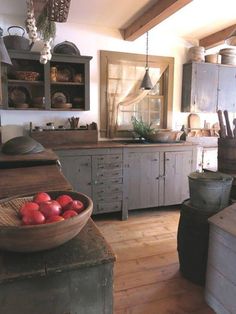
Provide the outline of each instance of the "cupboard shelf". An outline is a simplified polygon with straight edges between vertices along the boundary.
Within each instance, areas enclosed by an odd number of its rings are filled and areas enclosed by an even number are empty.
[[[58,54],[53,54],[52,59],[44,65],[39,63],[40,53],[36,52],[9,50],[9,54],[12,61],[12,66],[2,65],[2,90],[3,100],[0,108],[10,110],[35,110],[72,111],[84,111],[90,109],[90,60],[93,58],[89,56],[81,56]],[[27,108],[15,108],[15,98],[13,99],[9,97],[9,92],[11,88],[18,88],[26,90],[25,94],[30,95],[25,102],[30,106]],[[67,97],[66,101],[73,104],[71,108],[53,108],[51,101],[52,95],[56,92],[62,93]],[[16,71],[32,71],[40,73],[40,80],[35,81],[31,81],[14,79]],[[65,82],[58,78],[57,82],[51,81],[51,68],[56,67],[58,75],[71,75],[70,80]],[[35,107],[34,104],[34,98],[44,97],[45,106]],[[77,74],[78,75],[83,78],[83,82],[75,82]],[[81,104],[78,105],[78,99],[82,99]],[[20,97],[24,99],[24,95],[21,93]],[[18,101],[18,96],[14,95]]]
[[[84,86],[84,83],[72,82],[51,82],[51,85],[61,85],[76,86]]]

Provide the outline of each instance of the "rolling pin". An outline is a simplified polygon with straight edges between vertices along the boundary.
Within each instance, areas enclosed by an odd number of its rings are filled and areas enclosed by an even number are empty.
[[[225,122],[226,122],[227,136],[229,138],[233,138],[233,134],[231,128],[229,120],[228,111],[226,110],[224,110]]]
[[[223,120],[223,115],[221,110],[218,110],[217,112],[219,121],[220,129],[220,138],[226,138],[226,130]]]

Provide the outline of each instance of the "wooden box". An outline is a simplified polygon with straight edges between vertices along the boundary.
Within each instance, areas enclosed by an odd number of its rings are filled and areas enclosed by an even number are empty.
[[[69,145],[85,143],[96,143],[98,140],[98,131],[96,130],[89,130],[77,129],[75,130],[71,129],[68,129],[64,130],[45,130],[40,132],[38,131],[31,131],[30,136],[40,143],[46,148],[55,148],[56,146],[65,145]]]
[[[236,313],[236,304],[235,300],[236,292],[236,274],[235,270],[236,260],[236,230],[235,226],[236,222],[236,204],[233,204],[210,218],[209,220],[210,224],[210,231],[209,242],[208,259],[205,294],[205,297],[208,304],[213,308],[216,313],[227,314]]]

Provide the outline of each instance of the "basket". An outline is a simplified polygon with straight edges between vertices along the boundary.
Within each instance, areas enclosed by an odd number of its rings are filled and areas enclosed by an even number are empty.
[[[68,17],[69,9],[71,0],[52,0],[50,1],[49,2],[50,19],[51,21],[60,22],[66,22]]]
[[[15,74],[16,79],[21,80],[32,81],[36,81],[39,77],[40,74],[38,72],[28,71],[16,71]]]
[[[83,228],[92,214],[93,206],[92,200],[87,196],[81,193],[70,191],[49,191],[48,193],[52,199],[56,199],[59,195],[66,194],[72,197],[73,199],[82,201],[85,207],[83,211],[76,216],[70,218],[63,221],[46,224],[22,226],[18,214],[18,210],[21,205],[26,202],[32,200],[33,196],[31,195],[26,195],[0,200],[0,249],[17,252],[35,252],[54,248],[65,243],[75,237]]]

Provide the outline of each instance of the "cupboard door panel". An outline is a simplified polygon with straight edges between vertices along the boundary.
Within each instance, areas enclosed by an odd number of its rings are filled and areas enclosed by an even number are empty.
[[[236,68],[234,67],[223,66],[219,67],[219,80],[218,101],[218,109],[224,110],[228,110],[230,112],[235,112],[236,108]]]
[[[192,152],[165,152],[165,182],[164,201],[165,205],[171,205],[178,204],[182,203],[185,199],[189,198],[189,192],[188,175],[192,170]]]
[[[182,111],[189,112],[216,112],[217,105],[218,73],[218,65],[214,64],[204,63],[196,63],[191,63],[183,64],[182,96]]]
[[[124,173],[124,182],[125,190],[124,188],[125,199],[126,205],[128,209],[137,209],[142,208],[155,207],[159,205],[159,173],[160,153],[140,153],[128,153],[126,157],[125,164],[126,167]]]
[[[92,196],[91,181],[91,156],[77,156],[75,157],[71,156],[67,156],[65,157],[60,157],[60,161],[62,166],[62,171],[65,176],[72,185],[75,191],[77,191],[85,194],[91,197]]]

